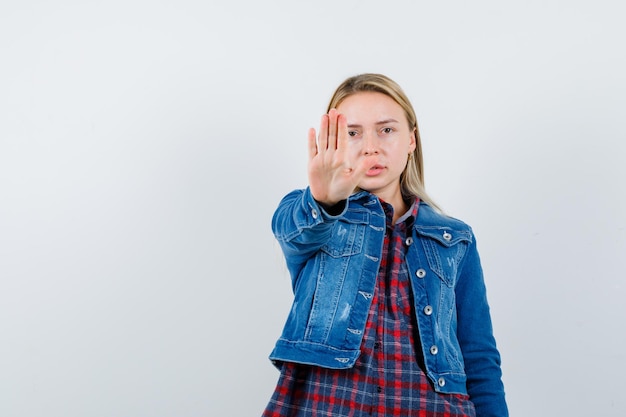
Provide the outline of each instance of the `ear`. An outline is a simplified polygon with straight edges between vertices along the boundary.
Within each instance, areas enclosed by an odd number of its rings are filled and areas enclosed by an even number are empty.
[[[413,128],[413,129],[410,135],[409,152],[413,152],[416,148],[416,128]]]

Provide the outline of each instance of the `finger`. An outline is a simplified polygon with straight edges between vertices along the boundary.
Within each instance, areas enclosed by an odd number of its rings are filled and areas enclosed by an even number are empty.
[[[317,155],[318,151],[316,140],[316,132],[314,128],[310,128],[308,132],[308,150],[309,158],[311,159]]]
[[[347,118],[342,114],[338,114],[337,121],[337,150],[345,150],[347,145],[348,132],[347,131]]]
[[[328,143],[328,148],[332,150],[337,149],[337,122],[338,112],[333,108],[328,112],[329,120]]]
[[[318,144],[317,143],[318,152],[325,151],[328,146],[328,134],[329,118],[327,114],[322,116],[320,124],[320,130]]]

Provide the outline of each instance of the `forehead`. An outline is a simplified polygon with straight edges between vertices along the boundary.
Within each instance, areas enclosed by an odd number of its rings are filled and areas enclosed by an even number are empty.
[[[402,107],[393,99],[385,94],[377,92],[360,92],[351,95],[346,98],[337,106],[337,110],[341,113],[345,115],[349,122],[375,122],[381,120],[394,119],[399,122],[406,121],[406,115]]]

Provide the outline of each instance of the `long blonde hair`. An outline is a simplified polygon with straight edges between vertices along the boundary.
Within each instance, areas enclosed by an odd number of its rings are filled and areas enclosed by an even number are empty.
[[[414,131],[416,142],[415,150],[409,156],[406,167],[400,177],[401,192],[404,200],[411,200],[416,197],[425,202],[437,210],[441,211],[437,204],[429,197],[425,190],[424,179],[423,157],[419,132],[416,115],[412,105],[404,92],[398,84],[385,75],[372,73],[365,73],[348,78],[336,89],[329,103],[327,110],[338,107],[341,102],[351,95],[361,92],[376,92],[384,94],[393,99],[404,110],[410,129]]]

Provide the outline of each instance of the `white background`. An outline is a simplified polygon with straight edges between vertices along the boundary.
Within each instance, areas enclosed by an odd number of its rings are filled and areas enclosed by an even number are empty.
[[[347,77],[360,72],[383,72],[399,82],[414,102],[424,143],[427,189],[447,212],[472,224],[479,241],[512,416],[626,416],[626,318],[624,257],[626,253],[626,33],[620,1],[356,1],[192,1],[24,1],[2,2],[0,14],[0,411],[2,417],[167,416],[259,416],[273,391],[278,374],[267,359],[291,303],[290,283],[281,254],[270,232],[270,218],[280,198],[291,189],[306,186],[306,130],[316,125],[334,88]]]

